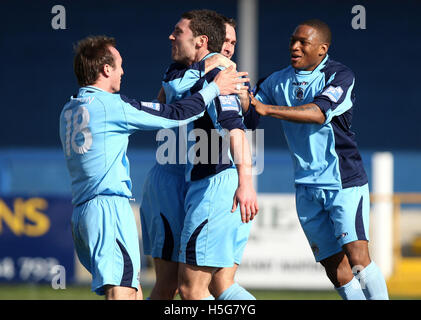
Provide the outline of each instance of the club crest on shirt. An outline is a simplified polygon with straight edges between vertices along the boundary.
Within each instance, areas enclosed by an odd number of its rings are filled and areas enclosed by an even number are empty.
[[[336,103],[339,100],[343,93],[343,89],[339,86],[337,87],[329,86],[327,89],[322,92],[322,95],[324,95],[328,97],[331,101]]]
[[[157,111],[160,111],[160,105],[159,103],[145,102],[142,101],[141,104],[142,107],[145,107],[150,108]]]
[[[304,90],[300,87],[299,87],[295,89],[295,98],[298,100],[302,100],[304,97]]]
[[[224,96],[219,96],[218,98],[220,102],[222,111],[239,111],[239,106],[238,101],[236,96],[232,95],[228,95]]]

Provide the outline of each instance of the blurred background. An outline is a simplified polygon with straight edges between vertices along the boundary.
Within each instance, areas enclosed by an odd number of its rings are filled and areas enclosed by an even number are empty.
[[[169,37],[182,12],[205,7],[237,19],[237,49],[233,58],[241,71],[249,71],[252,84],[289,64],[288,40],[298,22],[317,17],[328,23],[333,33],[330,57],[350,67],[356,75],[355,93],[357,98],[354,112],[353,127],[369,178],[372,198],[370,246],[372,256],[385,275],[392,298],[421,299],[421,129],[419,122],[421,111],[416,101],[419,96],[417,75],[421,53],[421,29],[419,22],[420,1],[272,1],[268,0],[158,1],[90,1],[1,1],[0,6],[0,50],[3,63],[0,75],[0,83],[3,93],[1,100],[0,153],[0,299],[96,299],[95,294],[89,292],[90,277],[77,261],[71,237],[70,218],[72,213],[70,183],[58,134],[60,112],[64,104],[78,89],[73,70],[73,45],[84,36],[102,34],[115,37],[123,60],[124,74],[120,93],[145,101],[156,99],[162,76],[171,61]],[[264,130],[264,143],[259,150],[264,153],[264,169],[255,177],[261,211],[255,220],[237,280],[255,293],[258,299],[338,299],[319,264],[315,263],[310,249],[299,226],[295,211],[292,164],[278,120],[271,118],[261,119],[260,128]],[[133,210],[137,220],[142,183],[155,160],[156,132],[139,132],[130,137],[129,155],[134,197]],[[153,284],[154,275],[150,259],[142,254],[142,269],[141,282],[147,292]],[[60,270],[65,270],[65,278],[59,278]],[[64,282],[66,290],[59,289]]]

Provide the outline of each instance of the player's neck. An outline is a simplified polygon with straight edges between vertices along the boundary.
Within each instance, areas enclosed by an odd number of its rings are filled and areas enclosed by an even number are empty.
[[[202,60],[205,56],[209,54],[211,52],[207,49],[200,49],[197,53],[195,59],[194,63],[195,62],[198,62]]]
[[[110,83],[104,79],[99,78],[92,86],[103,90],[110,93],[114,93],[114,92]]]

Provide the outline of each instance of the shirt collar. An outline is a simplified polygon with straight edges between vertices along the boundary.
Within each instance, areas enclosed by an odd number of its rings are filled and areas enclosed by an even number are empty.
[[[100,88],[96,87],[92,85],[88,85],[90,86],[81,87],[80,90],[84,90],[86,91],[90,90],[93,91],[108,92]]]
[[[317,72],[321,70],[326,64],[329,58],[329,56],[327,53],[326,56],[314,70],[310,71],[301,70],[297,69],[294,69],[296,74],[303,75],[309,75],[315,72]]]

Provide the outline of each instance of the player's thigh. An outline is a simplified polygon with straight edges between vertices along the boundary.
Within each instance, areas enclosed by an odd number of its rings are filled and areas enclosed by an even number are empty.
[[[238,177],[235,170],[227,169],[224,172],[207,179],[203,179],[190,184],[187,193],[185,206],[186,216],[181,238],[180,255],[180,261],[192,265],[219,267],[230,267],[234,266],[238,229],[242,223],[239,207],[233,214],[231,211],[234,194],[238,184]]]
[[[81,256],[89,256],[92,278],[92,290],[100,294],[104,294],[104,286],[107,285],[127,287],[137,289],[139,284],[138,278],[140,269],[139,239],[133,212],[127,198],[115,196],[98,196],[82,206],[77,225],[73,227],[78,234],[81,245],[76,249],[81,251]]]
[[[329,212],[325,210],[325,203],[326,199],[325,192],[321,189],[302,186],[297,186],[296,191],[296,205],[299,221],[305,234],[311,248],[316,261],[319,262],[343,250],[336,240],[333,226],[329,216]]]
[[[179,244],[184,218],[184,209],[185,183],[184,176],[171,173],[166,171],[159,166],[155,166],[148,175],[143,188],[140,212],[141,216],[142,236],[144,233],[144,251],[146,255],[152,255],[152,257],[170,261],[178,261]]]
[[[369,220],[370,202],[368,185],[352,187],[336,191],[330,191],[334,195],[328,209],[329,210],[331,219],[334,226],[335,237],[337,238],[340,246],[356,241],[369,241]]]

